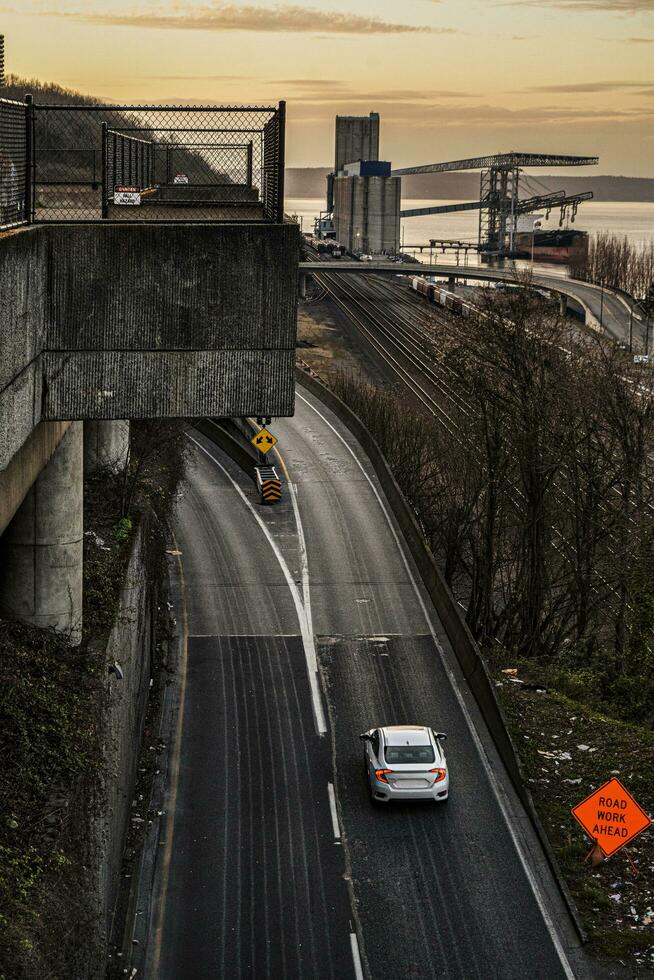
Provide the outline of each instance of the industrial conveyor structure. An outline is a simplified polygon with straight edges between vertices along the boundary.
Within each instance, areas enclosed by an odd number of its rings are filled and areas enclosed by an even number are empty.
[[[573,222],[579,203],[593,199],[592,192],[568,195],[563,191],[551,191],[543,187],[544,192],[525,197],[520,196],[521,181],[526,184],[532,183],[523,173],[523,167],[564,167],[598,165],[599,158],[565,155],[512,152],[392,170],[392,175],[397,176],[475,170],[481,170],[479,201],[404,210],[400,211],[401,217],[410,217],[479,209],[479,252],[501,257],[513,254],[517,216],[544,208],[547,218],[553,209],[561,208],[560,225],[569,211]]]

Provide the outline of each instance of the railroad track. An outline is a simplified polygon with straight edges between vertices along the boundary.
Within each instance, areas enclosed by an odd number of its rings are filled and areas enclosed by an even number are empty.
[[[455,409],[465,415],[470,415],[471,407],[461,399],[448,383],[445,369],[438,363],[436,352],[430,357],[425,345],[434,342],[402,317],[402,321],[377,299],[369,295],[362,297],[355,287],[334,282],[332,277],[320,275],[315,276],[334,303],[357,327],[393,374],[406,386],[431,416],[437,418],[453,436],[461,428],[450,412]],[[449,403],[447,409],[442,404],[435,392]]]
[[[408,296],[404,299],[391,284],[372,275],[359,280],[360,289],[333,279],[327,271],[316,275],[322,288],[335,304],[358,328],[394,375],[403,383],[428,412],[464,448],[471,448],[463,430],[450,412],[459,412],[466,416],[474,415],[474,408],[455,393],[449,381],[454,373],[439,361],[435,350],[428,354],[424,345],[434,345],[429,331],[435,324],[452,331],[452,321],[438,309],[420,310]],[[555,527],[550,525],[551,544],[566,563],[572,565],[576,547]],[[571,507],[573,503],[572,496],[556,481],[553,488],[563,503]],[[620,593],[602,576],[598,580],[617,599]],[[517,486],[511,485],[515,507],[524,495]],[[439,403],[442,396],[448,401],[448,411]],[[593,592],[599,596],[598,590],[593,587]]]

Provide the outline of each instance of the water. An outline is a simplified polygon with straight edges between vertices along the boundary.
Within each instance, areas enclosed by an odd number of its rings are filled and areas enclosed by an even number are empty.
[[[591,233],[605,231],[626,236],[631,243],[641,247],[654,241],[654,203],[626,202],[592,202],[581,204],[575,224],[569,226]],[[458,213],[407,218],[401,220],[402,238],[406,244],[417,244],[427,242],[429,238],[457,239],[477,243],[479,214],[475,211]],[[304,198],[291,198],[286,200],[287,213],[295,213],[302,218],[303,232],[313,231],[313,221],[325,204],[324,199]],[[453,203],[452,201],[436,201],[404,199],[402,204],[405,209]],[[543,229],[558,229],[559,211],[553,211],[548,222],[543,222]],[[470,255],[471,264],[476,260]]]

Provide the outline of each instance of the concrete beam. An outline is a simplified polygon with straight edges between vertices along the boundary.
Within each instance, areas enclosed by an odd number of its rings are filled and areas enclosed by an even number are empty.
[[[0,237],[0,471],[6,467],[40,421],[248,415],[287,416],[294,412],[294,370],[297,321],[297,272],[300,238],[296,224],[183,224],[168,224],[37,225]]]
[[[68,634],[73,645],[80,643],[82,619],[83,522],[83,441],[82,424],[78,422],[69,426],[52,457],[31,488],[0,541],[0,609],[5,616],[21,619],[38,627],[51,627]]]

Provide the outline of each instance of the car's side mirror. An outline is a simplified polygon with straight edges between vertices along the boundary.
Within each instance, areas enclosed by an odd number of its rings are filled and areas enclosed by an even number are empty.
[[[369,733],[365,732],[366,733],[361,733],[359,736],[360,740],[365,741],[369,741],[371,737]]]
[[[435,735],[436,739],[444,741],[448,740],[447,739],[447,735],[444,733],[435,733]]]

